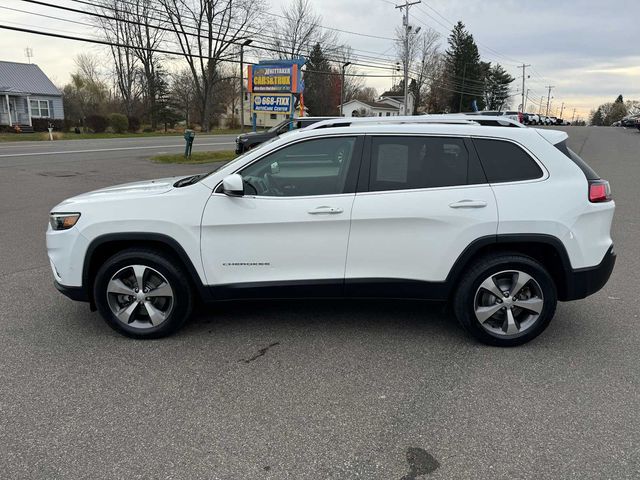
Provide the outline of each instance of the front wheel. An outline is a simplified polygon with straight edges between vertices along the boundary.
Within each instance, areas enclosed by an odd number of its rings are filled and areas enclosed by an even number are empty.
[[[120,252],[108,259],[98,270],[94,284],[94,299],[98,310],[109,326],[123,335],[140,339],[158,338],[171,334],[182,326],[190,314],[192,306],[192,294],[189,280],[183,271],[161,253],[151,250],[131,249]]]
[[[515,254],[498,254],[485,257],[476,262],[464,275],[454,297],[454,309],[456,316],[465,329],[481,342],[492,345],[505,347],[521,345],[533,339],[545,330],[554,315],[557,302],[557,292],[552,278],[543,266],[532,258]]]

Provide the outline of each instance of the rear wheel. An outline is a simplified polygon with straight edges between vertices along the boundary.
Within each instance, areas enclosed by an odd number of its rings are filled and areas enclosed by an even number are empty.
[[[454,298],[454,309],[456,316],[465,329],[483,343],[499,346],[515,346],[528,342],[543,332],[553,317],[557,302],[557,295],[555,285],[551,277],[543,266],[532,258],[514,254],[499,254],[482,258],[467,271],[459,285]]]
[[[121,252],[108,259],[98,271],[94,285],[94,297],[97,309],[108,324],[117,331],[127,336],[141,339],[162,337],[171,334],[182,326],[190,314],[192,305],[192,293],[188,279],[182,270],[160,253],[155,251],[134,249]]]

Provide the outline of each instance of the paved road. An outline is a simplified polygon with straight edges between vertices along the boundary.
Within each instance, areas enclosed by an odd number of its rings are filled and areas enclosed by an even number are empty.
[[[14,167],[20,166],[53,165],[61,164],[68,165],[92,161],[102,163],[118,160],[127,161],[136,158],[147,158],[153,155],[179,153],[184,151],[185,142],[182,136],[166,136],[162,137],[148,137],[113,139],[83,140],[65,140],[50,142],[41,141],[29,142],[8,142],[0,143],[0,168],[9,166]],[[194,142],[193,151],[233,150],[235,146],[235,135],[197,135]]]
[[[83,304],[72,303],[54,290],[44,250],[43,236],[48,208],[66,196],[113,183],[197,171],[204,168],[150,164],[139,151],[97,160],[94,154],[56,158],[55,165],[40,157],[0,157],[0,478],[50,479],[54,478],[295,479],[634,479],[640,477],[640,332],[637,294],[640,283],[640,196],[640,134],[631,130],[570,127],[571,143],[612,184],[618,207],[613,233],[620,260],[606,289],[583,301],[560,304],[555,320],[542,336],[520,349],[498,349],[479,345],[465,336],[450,317],[425,302],[336,302],[322,301],[227,303],[201,312],[179,335],[159,341],[136,342],[117,335]]]

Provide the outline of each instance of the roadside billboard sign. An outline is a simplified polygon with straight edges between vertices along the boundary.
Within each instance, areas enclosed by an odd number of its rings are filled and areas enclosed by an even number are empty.
[[[261,63],[254,65],[248,65],[248,90],[253,93],[275,93],[279,92],[296,93],[301,93],[303,87],[301,77],[300,66],[296,63],[289,62],[275,63]]]
[[[291,94],[262,94],[254,93],[251,95],[252,99],[252,112],[267,112],[272,113],[291,114],[294,102]]]

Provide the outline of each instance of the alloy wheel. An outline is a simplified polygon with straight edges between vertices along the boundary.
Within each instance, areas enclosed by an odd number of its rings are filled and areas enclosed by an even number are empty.
[[[137,328],[145,329],[157,327],[165,321],[173,309],[174,301],[174,292],[169,282],[160,272],[146,265],[132,265],[119,269],[111,278],[106,288],[107,301],[112,313],[122,324]]]
[[[507,270],[493,274],[482,282],[476,292],[474,302],[474,310],[476,318],[482,327],[491,335],[502,337],[513,337],[522,335],[533,327],[539,318],[544,306],[544,299],[541,287],[532,276],[524,272],[516,270]]]

